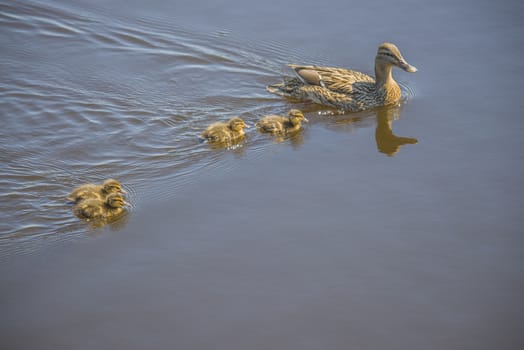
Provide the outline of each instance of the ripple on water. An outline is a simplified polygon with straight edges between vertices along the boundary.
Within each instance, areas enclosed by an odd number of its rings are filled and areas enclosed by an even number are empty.
[[[288,62],[325,63],[326,57],[308,57],[306,53],[291,49],[288,43],[248,41],[227,31],[203,33],[152,18],[124,18],[95,9],[79,8],[72,4],[36,3],[29,1],[15,5],[0,4],[0,24],[5,35],[0,68],[4,74],[0,87],[0,106],[5,117],[1,138],[0,221],[0,255],[35,249],[41,242],[74,239],[94,231],[74,216],[65,198],[74,187],[89,182],[99,183],[108,178],[115,178],[123,182],[133,212],[156,201],[175,199],[178,190],[194,182],[195,174],[220,170],[228,171],[234,162],[223,161],[231,157],[258,157],[272,140],[253,129],[248,130],[247,141],[229,149],[215,149],[198,141],[198,135],[210,123],[239,115],[252,125],[264,114],[287,113],[289,102],[265,92],[265,85],[281,76]],[[410,86],[401,82],[402,89],[409,98],[415,95]],[[309,113],[316,113],[306,104],[297,104]],[[123,220],[111,227],[116,230],[127,222]]]
[[[398,80],[398,83],[402,91],[403,97],[405,100],[409,100],[413,99],[416,95],[416,91],[414,87],[407,82],[401,81],[403,80]]]

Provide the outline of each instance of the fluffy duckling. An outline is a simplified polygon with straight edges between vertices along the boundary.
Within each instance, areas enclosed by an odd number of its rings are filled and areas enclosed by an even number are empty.
[[[287,79],[282,83],[272,84],[267,87],[268,91],[275,94],[337,108],[352,112],[355,112],[378,107],[397,104],[401,98],[401,89],[392,76],[392,67],[398,67],[407,72],[413,73],[418,70],[405,60],[397,47],[391,43],[383,43],[378,48],[375,60],[375,78],[360,72],[348,69],[331,67],[307,66],[288,64],[294,71],[296,77]]]
[[[248,127],[242,119],[238,117],[235,117],[226,122],[219,122],[211,124],[203,133],[202,131],[201,137],[209,142],[226,143],[234,142],[240,140],[244,137],[245,133],[243,129]]]
[[[125,206],[130,205],[125,200],[121,193],[110,193],[105,200],[94,198],[86,199],[80,202],[75,206],[74,211],[75,215],[80,218],[90,220],[98,220],[114,218],[122,214],[125,210]]]
[[[270,115],[263,118],[256,124],[257,128],[262,132],[270,133],[275,134],[288,134],[300,130],[302,121],[308,123],[308,121],[300,110],[296,109],[291,109],[288,113],[287,117],[276,115]]]
[[[104,200],[109,194],[114,193],[127,193],[122,187],[121,183],[114,179],[106,179],[101,185],[91,184],[85,184],[80,186],[75,189],[68,195],[67,199],[75,203],[88,199],[97,199]]]

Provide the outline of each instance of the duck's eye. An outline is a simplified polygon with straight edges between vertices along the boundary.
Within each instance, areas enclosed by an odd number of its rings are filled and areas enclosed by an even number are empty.
[[[387,52],[383,52],[382,54],[386,56],[391,57],[396,59],[396,56],[391,53]]]

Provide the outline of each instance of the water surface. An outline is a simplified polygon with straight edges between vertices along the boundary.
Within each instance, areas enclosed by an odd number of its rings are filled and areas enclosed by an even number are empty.
[[[520,2],[427,2],[413,1],[355,3],[335,0],[321,3],[294,1],[237,2],[192,2],[58,1],[10,1],[0,3],[0,108],[3,124],[0,133],[0,221],[1,339],[11,348],[121,347],[125,348],[166,347],[199,349],[266,348],[517,349],[522,348],[523,232],[522,100],[523,6]],[[415,74],[394,71],[405,97],[401,106],[347,115],[318,106],[285,100],[265,92],[265,86],[290,73],[286,62],[350,67],[372,74],[376,47],[385,40],[396,43],[407,60],[420,70]],[[298,136],[279,141],[250,129],[245,142],[233,149],[213,149],[196,138],[209,123],[239,115],[252,124],[265,113],[284,113],[291,108],[302,108],[310,122]],[[92,228],[75,218],[65,197],[70,190],[83,182],[99,182],[111,176],[123,181],[133,207],[124,219],[104,228]]]

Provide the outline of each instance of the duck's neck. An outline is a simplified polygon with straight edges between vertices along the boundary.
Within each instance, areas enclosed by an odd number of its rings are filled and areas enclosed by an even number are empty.
[[[397,85],[392,76],[392,65],[390,64],[385,63],[375,62],[375,73],[376,85],[378,89],[379,89],[385,86],[392,85]]]

